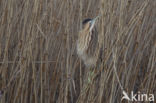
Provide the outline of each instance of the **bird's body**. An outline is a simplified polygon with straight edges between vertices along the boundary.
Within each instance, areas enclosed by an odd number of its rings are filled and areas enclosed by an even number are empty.
[[[98,34],[95,27],[94,28],[95,20],[93,19],[87,19],[85,20],[84,20],[83,24],[83,28],[79,33],[77,43],[77,53],[80,59],[82,59],[85,65],[88,66],[95,66],[96,64],[97,59],[97,55],[95,54],[97,54],[98,40]]]

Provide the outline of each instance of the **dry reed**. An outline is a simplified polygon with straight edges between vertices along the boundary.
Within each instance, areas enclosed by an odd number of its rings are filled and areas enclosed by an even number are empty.
[[[121,103],[122,93],[123,88],[129,95],[131,91],[145,93],[152,93],[156,95],[156,25],[155,21],[156,15],[156,0],[98,0],[61,0],[1,0],[0,3],[0,91],[0,103]],[[99,40],[102,51],[100,57],[102,61],[98,63],[97,68],[86,68],[83,63],[78,58],[75,51],[76,45],[77,35],[81,27],[82,20],[86,18],[93,18],[100,14],[102,14],[101,18],[96,24],[99,34]],[[126,103],[128,101],[122,101]]]

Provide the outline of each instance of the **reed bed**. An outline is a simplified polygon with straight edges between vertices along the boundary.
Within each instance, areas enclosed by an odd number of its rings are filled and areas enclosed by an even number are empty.
[[[156,95],[156,22],[155,24],[156,16],[156,0],[1,0],[0,3],[0,103],[122,103],[132,103],[125,100],[121,101],[123,90],[130,94],[132,90],[136,93],[150,93]],[[82,25],[81,24],[83,19],[96,17],[98,15],[102,15],[96,24],[101,49],[100,56],[101,60],[97,64],[96,68],[90,68],[86,67],[76,54],[76,42],[78,33],[81,29]]]

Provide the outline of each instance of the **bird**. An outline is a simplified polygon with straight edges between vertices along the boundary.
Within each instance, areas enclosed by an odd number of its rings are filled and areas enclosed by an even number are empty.
[[[95,26],[96,20],[100,17],[98,16],[92,19],[88,18],[84,20],[83,19],[82,26],[82,30],[80,30],[79,34],[78,32],[77,47],[77,52],[78,56],[84,63],[87,67],[92,67],[96,66],[97,58],[97,54],[98,50],[97,52],[98,48],[97,50],[99,44],[98,41],[98,34],[97,30]]]

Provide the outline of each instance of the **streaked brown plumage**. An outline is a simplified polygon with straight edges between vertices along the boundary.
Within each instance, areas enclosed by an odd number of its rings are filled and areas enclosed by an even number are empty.
[[[97,20],[97,17],[93,19],[86,19],[86,20],[83,24],[83,28],[79,33],[77,43],[77,53],[79,57],[84,63],[87,66],[94,66],[96,65],[97,57],[97,52],[96,50],[98,46],[98,34],[94,25],[95,23],[96,18]]]

